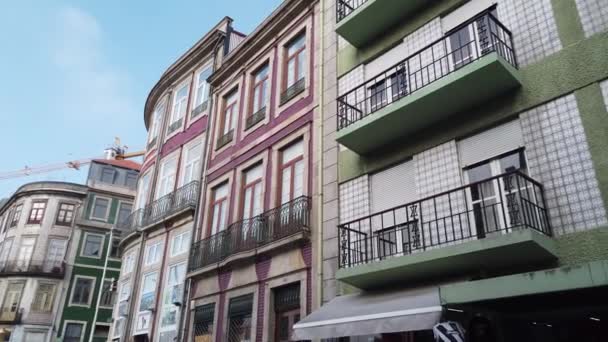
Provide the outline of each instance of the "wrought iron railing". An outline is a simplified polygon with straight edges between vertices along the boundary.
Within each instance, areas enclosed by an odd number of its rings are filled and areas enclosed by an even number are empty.
[[[264,119],[266,114],[266,107],[261,108],[261,109],[247,117],[246,120],[245,129],[248,129],[252,127]]]
[[[138,229],[157,223],[168,217],[188,208],[193,208],[197,205],[199,190],[199,181],[193,181],[158,199],[146,206],[131,213],[124,221],[117,223],[116,227],[120,230],[123,237]]]
[[[337,0],[336,5],[336,21],[338,22],[345,18],[358,8],[367,2],[369,0]]]
[[[282,105],[286,103],[305,90],[306,82],[305,83],[305,78],[303,77],[287,88],[280,96],[280,104]]]
[[[225,134],[224,134],[219,137],[216,144],[216,150],[218,150],[229,143],[233,140],[234,130],[235,129],[232,129]]]
[[[193,118],[197,116],[206,110],[208,106],[208,102],[210,101],[204,101],[204,102],[195,107],[191,112],[191,118]]]
[[[172,133],[176,130],[182,126],[183,118],[180,118],[175,122],[169,125],[167,130],[167,134],[171,134]]]
[[[33,275],[57,278],[63,278],[67,264],[63,261],[47,260],[30,260],[10,259],[0,263],[0,275]]]
[[[23,310],[22,308],[14,308],[2,307],[4,308],[0,308],[0,323],[5,324],[17,324],[21,322],[21,321]]]
[[[495,52],[513,66],[517,67],[516,59],[511,32],[488,11],[468,21],[445,36],[427,46],[362,84],[349,91],[337,99],[337,121],[338,129],[344,128],[417,91],[490,53]]]
[[[551,237],[551,229],[542,185],[520,171],[515,171],[474,183],[358,219],[338,226],[339,256],[339,267],[344,268],[379,261],[390,257],[407,255],[473,240],[507,234],[516,230],[531,229]]]
[[[224,230],[207,238],[194,243],[190,252],[189,270],[194,271],[201,268],[221,261],[236,253],[253,250],[297,233],[308,231],[310,226],[310,198],[302,196],[278,207],[251,218],[233,223]]]
[[[154,137],[150,142],[149,141],[146,147],[148,151],[149,150],[155,146],[157,142],[157,137]]]

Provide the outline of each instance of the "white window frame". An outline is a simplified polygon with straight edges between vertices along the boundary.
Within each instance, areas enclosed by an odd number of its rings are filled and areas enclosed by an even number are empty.
[[[146,171],[139,179],[137,186],[137,191],[135,199],[136,203],[134,209],[136,210],[144,208],[148,203],[149,199],[149,195],[151,182],[152,168],[150,170]],[[147,189],[144,188],[144,184],[146,184]]]
[[[170,119],[169,124],[167,127],[178,121],[181,118],[185,118],[187,115],[188,100],[190,95],[190,79],[189,79],[182,82],[176,86],[172,97],[172,101]],[[182,103],[178,108],[180,109],[176,110],[176,102],[178,99],[177,97],[180,90],[186,87],[186,93],[184,101],[179,101]],[[187,107],[184,111],[184,116],[181,117],[177,116],[181,109],[182,104]],[[184,123],[182,121],[182,126]],[[174,133],[176,132],[171,132]]]
[[[24,328],[24,337],[26,337],[27,338],[23,341],[29,341],[29,339],[27,339],[29,333],[30,334],[43,334],[44,336],[44,341],[46,341],[47,340],[48,332],[47,330],[34,329],[30,329],[26,328],[25,330]]]
[[[123,334],[122,335],[122,330],[121,332],[117,334],[117,329],[116,329],[118,321],[122,321],[122,328],[124,331],[124,323],[126,322],[126,318],[124,317],[118,317],[114,319],[114,323],[111,328],[112,332],[111,337],[113,339],[121,339]]]
[[[126,253],[124,260],[122,264],[122,275],[129,274],[133,271],[134,267],[135,257],[135,252],[131,252],[127,254]]]
[[[120,200],[118,204],[116,212],[115,223],[120,223],[120,219],[119,221],[121,208],[124,205],[131,205],[131,209],[129,215],[134,211],[134,203],[130,201],[124,201]]]
[[[162,123],[162,119],[164,115],[164,107],[166,106],[165,99],[159,103],[156,107],[155,105],[152,115],[151,119],[152,119],[150,131],[150,134],[148,138],[148,142],[152,141],[153,139],[158,137],[160,132],[160,128]],[[158,118],[156,115],[158,112]]]
[[[160,169],[158,175],[158,182],[157,187],[155,193],[155,199],[158,199],[175,191],[176,182],[175,181],[178,174],[178,160],[177,155],[173,155],[166,158],[161,162]],[[165,193],[161,192],[165,179],[170,178],[171,176],[173,179],[173,183],[171,186],[172,190]],[[175,166],[172,174],[164,174],[166,169],[172,162]],[[164,187],[166,187],[168,183],[165,183]]]
[[[139,296],[136,309],[137,313],[136,317],[135,328],[134,330],[136,333],[141,332],[149,331],[151,326],[141,329],[139,327],[139,323],[140,317],[144,316],[148,316],[150,323],[153,319],[152,314],[149,310],[140,310],[141,302],[144,295],[151,292],[144,293],[145,280],[148,276],[155,275],[156,279],[155,288],[151,293],[154,293],[154,301],[156,301],[158,293],[157,293],[159,281],[158,276],[159,278],[159,271],[153,271],[143,275],[140,287]]]
[[[98,296],[100,296],[103,294],[101,293],[104,289],[104,284],[107,282],[111,283],[110,284],[110,289],[111,289],[113,281],[113,279],[111,278],[104,278],[102,282],[101,281],[101,286],[99,290]],[[117,298],[111,306],[104,306],[102,303],[101,299],[100,297],[99,304],[99,308],[108,309],[112,310],[117,301]]]
[[[75,275],[74,280],[71,287],[69,302],[69,307],[79,307],[90,308],[92,300],[95,294],[96,281],[97,279],[96,277],[79,275]],[[91,292],[90,293],[88,300],[88,304],[84,304],[76,303],[73,302],[74,292],[77,282],[77,280],[82,278],[83,279],[87,279],[92,280]]]
[[[53,282],[45,281],[38,280],[36,283],[36,289],[34,293],[34,297],[30,306],[32,312],[41,313],[52,313],[54,308],[54,303],[57,296],[58,288],[57,283]],[[49,311],[42,311],[34,310],[34,304],[35,304],[39,289],[41,284],[46,285],[52,285],[53,287],[53,291],[51,299],[51,306]]]
[[[112,199],[108,197],[100,196],[95,196],[91,209],[91,211],[89,217],[92,220],[98,221],[107,222],[112,204]],[[105,214],[103,218],[94,216],[96,204],[98,199],[103,199],[108,201],[108,206],[107,206]]]
[[[171,303],[165,304],[166,299],[167,296],[171,297],[171,292],[175,286],[184,284],[187,272],[187,266],[185,262],[181,262],[168,266],[167,271],[165,282],[165,287],[163,293],[163,297],[161,303],[159,318],[159,331],[158,335],[160,340],[160,334],[164,332],[172,331],[177,330],[177,326],[180,320],[178,307]],[[165,309],[174,310],[176,311],[176,323],[172,325],[164,326],[164,328],[162,324],[163,316]],[[182,279],[178,279],[178,282],[174,283],[170,283],[171,268],[175,268],[180,267],[184,267],[184,276]]]
[[[191,232],[190,230],[174,235],[171,240],[171,248],[170,255],[171,257],[175,257],[177,256],[188,252],[191,238]],[[183,245],[184,240],[183,240],[186,235],[188,236],[187,239],[186,247],[185,249],[176,251],[174,247],[175,247],[175,242],[179,237],[181,240],[181,245]]]
[[[203,90],[202,94],[207,93],[207,99],[204,101],[200,101],[198,94],[198,90],[200,89],[200,77],[202,73],[208,69],[211,69],[211,72],[213,72],[212,67],[213,67],[211,63],[207,63],[200,68],[196,71],[196,79],[194,93],[194,97],[193,108],[197,107],[210,99],[210,87],[209,83],[205,80],[203,84]]]
[[[145,254],[144,265],[146,266],[150,266],[156,264],[160,262],[162,258],[162,251],[163,243],[164,242],[160,241],[147,245],[145,249]],[[148,259],[153,247],[155,247],[156,255],[159,256],[155,258],[158,259],[151,262],[150,263]]]
[[[103,255],[104,251],[105,241],[105,235],[103,234],[89,232],[85,231],[83,236],[81,248],[79,255],[81,257],[95,259],[101,259]],[[100,254],[98,257],[92,256],[88,256],[84,254],[86,243],[87,237],[90,235],[97,236],[101,237]]]
[[[199,179],[201,174],[202,164],[203,142],[197,139],[197,140],[185,146],[182,158],[183,158],[184,164],[179,168],[181,168],[179,185],[182,186],[186,185],[191,182]],[[196,147],[200,147],[200,152],[196,159],[195,159],[190,162],[187,161],[190,156],[190,151]],[[198,163],[196,174],[192,168],[191,171],[192,175],[190,180],[186,182],[186,171],[188,167],[196,164]]]
[[[71,320],[64,320],[62,332],[62,340],[65,336],[65,333],[67,329],[68,324],[72,323],[73,324],[81,324],[83,327],[81,336],[80,341],[83,342],[86,334],[87,321]]]

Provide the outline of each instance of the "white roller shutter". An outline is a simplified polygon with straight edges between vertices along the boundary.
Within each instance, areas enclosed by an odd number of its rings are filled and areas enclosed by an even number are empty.
[[[499,126],[498,126],[475,135],[458,141],[458,148],[461,166],[464,167],[492,158],[507,152],[520,148],[524,146],[523,138],[519,120],[515,120]]]
[[[415,181],[415,171],[414,162],[411,160],[398,165],[372,175],[371,178],[371,204],[372,212],[375,213],[417,200]]]

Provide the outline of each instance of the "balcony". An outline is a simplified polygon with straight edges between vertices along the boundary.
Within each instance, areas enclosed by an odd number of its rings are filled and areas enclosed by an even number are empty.
[[[123,222],[119,222],[116,226],[121,232],[121,236],[125,237],[138,230],[144,229],[188,210],[193,210],[196,206],[198,201],[199,185],[199,181],[193,181],[160,198],[148,205],[131,213]]]
[[[363,155],[415,133],[455,114],[480,105],[521,85],[511,34],[490,12],[484,12],[456,29],[450,34],[429,45],[371,79],[351,90],[337,99],[337,121],[338,131],[336,140],[350,149]]]
[[[431,2],[427,0],[409,0],[405,1],[385,0],[336,0],[336,32],[350,43],[356,47],[362,47],[376,37],[385,32],[400,22],[401,20],[410,16],[417,10]]]
[[[233,223],[221,232],[194,243],[190,252],[189,272],[201,272],[239,260],[249,258],[258,254],[274,250],[293,242],[307,237],[310,225],[310,198],[303,196],[252,218]]]
[[[0,276],[33,276],[62,279],[65,274],[66,263],[63,261],[41,260],[30,260],[28,263],[26,260],[10,259],[0,264]]]
[[[518,170],[445,192],[343,224],[338,226],[339,254],[339,265],[337,279],[365,290],[397,282],[425,281],[440,277],[456,276],[479,271],[495,272],[514,267],[527,266],[554,260],[556,256],[542,185]]]
[[[14,308],[4,308],[4,307],[0,309],[0,324],[6,324],[11,325],[20,324],[21,322],[22,315],[23,309],[19,308],[18,309]]]

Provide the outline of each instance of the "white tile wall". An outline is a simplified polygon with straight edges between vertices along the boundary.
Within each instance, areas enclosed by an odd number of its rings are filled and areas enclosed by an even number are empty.
[[[603,32],[608,30],[608,2],[605,0],[576,0],[576,3],[579,14],[586,37],[588,37],[597,33]]]
[[[414,160],[416,164],[416,176],[417,192],[419,197],[424,197],[448,190],[462,185],[458,159],[457,145],[455,141],[451,141],[422,152],[414,156]]]
[[[545,188],[546,201],[553,230],[555,235],[590,229],[607,223],[606,215],[584,130],[578,109],[575,96],[571,94],[535,108],[520,115],[530,173],[532,177],[543,184]]]
[[[340,203],[339,202],[340,220],[341,223],[348,222],[368,215],[370,210],[369,181],[368,175],[364,175],[339,185],[339,189]]]
[[[551,0],[498,0],[498,4],[497,8],[499,20],[510,29],[513,35],[514,43],[518,60],[520,66],[524,66],[538,61],[547,56],[559,51],[562,47],[559,37],[551,3]]]
[[[350,90],[358,86],[364,82],[364,66],[360,65],[344,75],[338,79],[338,96],[342,95],[346,93]]]

